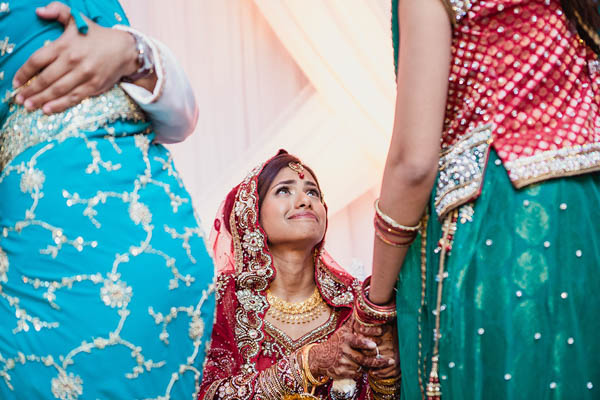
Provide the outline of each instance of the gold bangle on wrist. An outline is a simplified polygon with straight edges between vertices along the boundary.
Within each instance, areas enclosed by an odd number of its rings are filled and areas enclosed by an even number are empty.
[[[381,233],[376,229],[375,230],[375,234],[377,238],[385,244],[394,247],[401,248],[405,248],[410,247],[415,240],[416,236],[408,241],[406,242],[394,242],[388,239]]]
[[[391,227],[399,231],[404,232],[415,232],[415,233],[419,231],[422,225],[421,220],[417,225],[413,226],[406,226],[399,223],[389,216],[381,211],[379,207],[379,198],[375,202],[375,210],[378,217]]]
[[[303,348],[301,353],[302,363],[305,378],[309,381],[312,386],[320,386],[328,382],[329,378],[328,376],[322,377],[320,381],[315,378],[310,370],[310,367],[308,362],[309,352],[312,347],[316,345],[316,343],[311,343]]]
[[[376,378],[371,375],[368,376],[378,385],[387,386],[396,385],[397,383],[400,379],[400,377],[388,378]]]

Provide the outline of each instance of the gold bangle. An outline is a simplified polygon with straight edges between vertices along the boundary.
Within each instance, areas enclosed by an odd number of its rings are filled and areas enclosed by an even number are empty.
[[[369,382],[370,385],[373,391],[383,394],[391,394],[395,393],[397,389],[397,385],[391,386],[379,386],[373,383],[374,382]]]
[[[379,206],[379,199],[375,199],[375,210],[378,216],[384,221],[391,226],[399,230],[411,232],[416,232],[420,229],[422,225],[421,220],[417,225],[413,226],[406,226],[398,223],[394,219],[382,212]]]
[[[383,386],[388,386],[395,385],[401,379],[400,377],[392,378],[376,378],[370,374],[369,373],[369,378],[378,385]]]
[[[373,392],[378,394],[387,395],[392,395],[396,393],[398,389],[399,388],[395,385],[391,386],[380,386],[375,383],[371,380],[369,378],[369,384]]]
[[[398,384],[401,380],[401,375],[397,377],[389,378],[378,378],[374,377],[370,372],[367,377],[370,385],[378,388],[387,389],[392,388],[396,388]]]
[[[418,235],[419,231],[410,231],[398,230],[389,226],[384,220],[383,222],[377,214],[373,221],[375,229],[376,229],[383,233],[402,238],[409,238],[409,239]]]
[[[399,380],[399,379],[394,378],[390,379],[382,379],[376,378],[372,376],[369,373],[368,380],[370,384],[371,382],[374,386],[381,387],[385,387],[389,388],[390,387],[394,387],[398,384]]]
[[[391,395],[395,394],[397,390],[396,387],[393,387],[384,389],[377,387],[376,387],[371,384],[370,385],[370,386],[373,392],[382,395]]]
[[[301,354],[302,360],[302,364],[305,377],[313,386],[320,386],[324,384],[329,380],[329,376],[325,376],[319,381],[313,376],[309,366],[308,361],[309,352],[312,347],[316,345],[316,343],[311,343],[303,348]]]
[[[393,242],[387,239],[376,229],[375,228],[375,233],[377,238],[387,245],[399,248],[403,248],[410,247],[415,240],[416,236],[415,237],[410,239],[409,242],[405,243],[399,243]]]

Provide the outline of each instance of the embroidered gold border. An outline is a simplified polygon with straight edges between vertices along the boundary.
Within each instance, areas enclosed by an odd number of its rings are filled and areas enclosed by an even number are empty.
[[[0,130],[0,172],[4,169],[13,159],[27,149],[36,145],[56,140],[60,142],[68,138],[83,135],[80,131],[94,131],[108,124],[120,119],[124,120],[145,121],[145,115],[124,91],[120,87],[116,86],[110,90],[98,96],[87,98],[77,105],[62,112],[45,116],[41,110],[30,112],[21,106],[11,105],[14,109],[5,120]],[[113,105],[106,112],[107,104]],[[67,121],[63,124],[58,122]]]
[[[266,333],[272,337],[274,341],[278,343],[284,347],[289,354],[299,349],[308,343],[312,343],[326,337],[330,334],[335,331],[339,317],[339,312],[332,310],[331,314],[327,321],[323,324],[295,340],[291,338],[278,328],[265,319],[264,329]]]
[[[505,166],[508,171],[511,181],[516,188],[522,188],[528,185],[549,179],[573,176],[600,170],[600,143],[592,143],[581,146],[576,146],[543,152],[529,157],[520,158],[514,161],[505,162]]]

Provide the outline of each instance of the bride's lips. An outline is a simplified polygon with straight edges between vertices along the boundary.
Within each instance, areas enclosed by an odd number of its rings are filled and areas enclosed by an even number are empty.
[[[318,220],[317,216],[313,213],[309,212],[299,212],[301,213],[297,213],[289,217],[289,219],[312,219],[316,221],[318,221]]]

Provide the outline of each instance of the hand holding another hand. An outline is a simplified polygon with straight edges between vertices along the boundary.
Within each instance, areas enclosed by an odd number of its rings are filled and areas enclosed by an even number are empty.
[[[326,342],[317,344],[311,348],[307,358],[311,373],[315,376],[326,376],[332,379],[342,379],[346,378],[359,379],[363,373],[363,369],[370,368],[379,369],[388,367],[395,362],[392,358],[383,357],[377,358],[375,350],[376,343],[368,338],[353,334],[353,328],[354,320],[352,317],[342,325]]]
[[[362,325],[358,322],[354,322],[354,332],[360,336],[375,342],[377,346],[376,350],[369,350],[366,355],[372,355],[372,352],[378,353],[381,358],[394,360],[393,364],[385,366],[381,368],[374,368],[370,369],[369,374],[376,379],[385,379],[397,377],[401,374],[398,350],[398,344],[397,329],[395,325],[386,324],[379,327],[369,327]],[[380,332],[382,334],[376,334]]]

